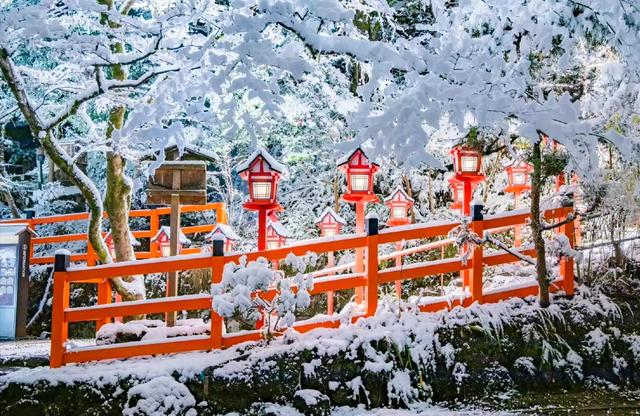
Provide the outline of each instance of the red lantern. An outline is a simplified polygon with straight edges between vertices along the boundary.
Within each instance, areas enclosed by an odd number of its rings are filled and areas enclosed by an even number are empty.
[[[506,192],[520,193],[531,189],[530,184],[530,176],[533,171],[533,166],[526,162],[519,162],[511,165],[506,168],[508,179],[508,185],[505,189]]]
[[[379,165],[370,161],[361,148],[358,148],[348,156],[338,160],[338,168],[342,171],[346,173],[348,190],[346,194],[341,197],[348,202],[371,201],[378,200],[373,191],[373,176],[379,169]]]
[[[287,238],[289,237],[288,232],[284,226],[278,220],[274,220],[270,218],[268,222],[267,231],[267,249],[276,249],[286,245]]]
[[[406,194],[406,192],[401,187],[397,187],[384,201],[390,211],[390,215],[386,225],[391,226],[410,224],[409,211],[414,204],[414,200]]]
[[[328,237],[337,235],[341,233],[342,227],[346,225],[346,221],[330,207],[327,207],[320,215],[316,220],[315,223],[320,228],[322,237]]]
[[[151,240],[151,242],[157,242],[159,246],[162,257],[169,257],[170,255],[171,232],[170,227],[166,226],[162,226],[158,232]],[[190,240],[179,230],[178,253],[179,253],[183,245],[186,245],[190,243]]]
[[[278,183],[281,178],[286,176],[286,169],[271,156],[267,151],[260,147],[248,158],[236,167],[237,172],[241,178],[248,181],[250,199],[245,205],[247,208],[276,205]]]
[[[230,252],[241,238],[236,234],[232,227],[226,224],[216,224],[212,231],[204,237],[208,241],[212,240],[217,236],[222,236],[224,240],[225,248],[225,252]]]
[[[461,179],[470,178],[468,179],[483,177],[481,173],[482,163],[482,156],[480,152],[466,146],[455,146],[451,152],[453,159],[454,171],[457,178]]]
[[[452,197],[454,202],[450,205],[450,210],[461,210],[464,198],[464,183],[458,180],[454,177],[449,179],[449,183],[452,193]]]

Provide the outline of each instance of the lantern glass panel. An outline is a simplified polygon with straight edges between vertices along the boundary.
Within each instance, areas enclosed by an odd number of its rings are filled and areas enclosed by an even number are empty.
[[[280,243],[278,241],[274,241],[272,240],[267,242],[267,249],[276,249],[280,247]]]
[[[474,173],[478,171],[478,158],[474,156],[461,156],[461,164],[462,172],[472,172]]]
[[[336,229],[332,227],[330,228],[325,228],[323,231],[323,236],[327,237],[331,237],[336,235]]]
[[[162,257],[169,257],[170,255],[170,244],[168,243],[163,243],[160,248]]]
[[[271,181],[256,181],[252,183],[252,189],[253,199],[260,200],[267,200],[271,199],[271,193],[272,185]]]
[[[351,174],[351,191],[366,192],[369,190],[369,176],[366,174]]]
[[[392,211],[392,217],[396,219],[402,219],[406,218],[407,213],[406,212],[406,208],[402,206],[393,206]]]
[[[520,172],[514,172],[512,176],[513,184],[516,185],[525,185],[526,181],[526,176],[524,173]]]

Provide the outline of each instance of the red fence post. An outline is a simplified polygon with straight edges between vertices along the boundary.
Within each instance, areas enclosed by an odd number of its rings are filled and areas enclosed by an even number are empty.
[[[574,292],[574,259],[570,257],[562,257],[560,261],[559,268],[560,274],[563,280],[563,286],[567,296],[573,296]],[[574,222],[572,221],[560,227],[559,231],[568,237],[572,249],[575,245],[575,235]]]
[[[225,259],[224,254],[224,240],[214,238],[212,243],[213,263],[211,270],[212,276],[212,284],[221,284]],[[222,346],[222,337],[224,321],[222,317],[215,312],[212,307],[211,311],[210,330],[211,345],[213,349],[220,349]]]
[[[228,222],[226,204],[222,202],[219,202],[216,208],[216,222],[222,224],[227,224]]]
[[[50,357],[50,367],[55,368],[62,366],[65,347],[64,345],[68,338],[68,324],[65,319],[64,315],[65,311],[69,306],[69,284],[66,280],[65,273],[70,264],[70,256],[67,254],[56,254],[54,268],[54,281],[53,296],[52,315],[51,334]]]
[[[110,281],[107,277],[102,283],[98,283],[98,293],[97,302],[99,305],[103,305],[111,303],[112,299],[112,290]],[[110,323],[110,318],[104,318],[104,319],[96,321],[96,334],[100,328],[104,325]]]
[[[469,288],[471,295],[471,303],[476,302],[482,303],[483,299],[483,272],[484,268],[483,251],[483,246],[480,244],[474,247],[472,254],[472,265],[469,278]],[[483,238],[484,227],[483,224],[483,204],[474,204],[471,209],[472,211],[472,220],[471,227],[473,232],[478,235],[479,238]]]
[[[365,294],[366,296],[366,316],[374,316],[377,310],[378,296],[378,269],[379,265],[378,252],[378,217],[371,217],[366,219],[367,246],[366,263],[366,267],[367,285]]]

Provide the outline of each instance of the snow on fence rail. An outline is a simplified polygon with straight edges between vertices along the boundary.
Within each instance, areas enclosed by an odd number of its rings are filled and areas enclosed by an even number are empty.
[[[281,260],[291,253],[299,257],[309,252],[321,253],[332,251],[364,249],[367,254],[363,270],[357,270],[352,274],[315,278],[311,295],[340,290],[356,289],[356,300],[362,303],[362,313],[350,317],[351,321],[375,314],[378,304],[378,286],[388,282],[420,278],[430,275],[457,272],[462,273],[466,296],[454,299],[436,299],[418,304],[422,311],[432,311],[459,306],[467,306],[475,302],[496,302],[511,297],[524,297],[538,293],[536,284],[483,292],[482,279],[484,267],[520,261],[515,255],[508,253],[484,254],[482,246],[476,246],[466,264],[458,257],[380,269],[379,245],[403,241],[430,238],[447,238],[447,234],[459,224],[455,222],[417,224],[378,231],[377,219],[368,219],[366,233],[311,240],[275,249],[242,253],[224,254],[221,241],[214,241],[213,255],[191,255],[162,259],[151,259],[90,267],[69,267],[71,258],[67,255],[57,254],[55,264],[50,366],[59,367],[69,363],[147,355],[224,348],[243,342],[259,340],[263,334],[259,330],[225,334],[223,319],[212,310],[210,294],[193,295],[111,304],[110,277],[211,268],[212,283],[221,283],[224,264],[238,261],[242,255],[249,261],[264,257],[269,260]],[[167,312],[180,310],[211,310],[210,334],[185,337],[66,349],[69,322],[96,321],[98,328],[116,317]],[[493,230],[525,223],[529,217],[527,213],[516,212],[472,221],[471,228],[480,236],[486,230]],[[70,283],[85,283],[98,284],[98,304],[90,307],[69,308]],[[293,329],[302,332],[321,327],[338,327],[345,318],[339,314],[295,322]],[[573,294],[573,259],[562,259],[560,266],[560,279],[555,281],[552,290],[564,289],[567,294]],[[563,220],[572,212],[571,206],[545,210],[545,217],[550,220]],[[573,222],[558,227],[558,232],[565,234],[573,246],[574,239]],[[535,250],[524,248],[514,248],[522,254],[535,257]],[[275,296],[275,290],[269,290],[260,294],[265,297]]]
[[[59,235],[35,237],[31,239],[30,254],[31,252],[30,264],[49,264],[54,263],[54,256],[34,256],[35,246],[49,244],[61,244],[79,241],[87,242],[87,252],[79,253],[72,253],[71,262],[86,262],[88,266],[94,266],[97,261],[97,256],[88,241],[87,233],[74,233]],[[160,217],[170,215],[170,206],[151,209],[133,210],[129,213],[130,218],[149,218],[149,230],[131,231],[134,238],[153,238],[158,232],[160,228]],[[27,223],[37,234],[37,227],[46,224],[66,223],[76,221],[86,221],[89,217],[88,212],[41,217],[26,219],[16,219],[0,221],[5,224],[16,223]],[[186,205],[180,207],[181,213],[198,212],[215,212],[217,223],[227,224],[227,218],[226,203],[216,202],[203,205]],[[136,251],[136,258],[141,259],[160,257],[160,251],[157,242],[150,242],[148,251]],[[185,234],[191,234],[212,231],[216,223],[191,226],[181,227],[181,231]],[[199,248],[182,248],[182,254],[199,253]],[[108,218],[105,212],[104,217]]]

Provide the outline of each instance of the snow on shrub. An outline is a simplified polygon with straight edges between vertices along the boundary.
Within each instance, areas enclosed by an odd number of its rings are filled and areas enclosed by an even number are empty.
[[[225,318],[233,318],[244,321],[254,322],[264,317],[265,322],[265,331],[277,330],[292,326],[295,321],[295,312],[307,308],[310,304],[310,296],[308,291],[313,288],[313,280],[311,276],[297,272],[294,277],[286,278],[281,272],[270,269],[268,260],[260,256],[256,261],[247,262],[246,256],[241,256],[239,264],[229,263],[225,265],[221,284],[212,284],[212,307],[216,313]],[[290,263],[297,267],[301,265],[291,260]]]
[[[159,376],[147,382],[133,386],[128,392],[128,401],[123,413],[124,416],[165,415],[179,415],[194,416],[198,413],[193,407],[196,403],[195,399],[186,386],[178,382],[170,376]]]

